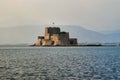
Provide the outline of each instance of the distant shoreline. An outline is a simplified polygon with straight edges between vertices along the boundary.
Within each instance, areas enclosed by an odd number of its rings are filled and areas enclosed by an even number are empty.
[[[60,45],[54,46],[55,45],[46,46],[48,45],[44,46],[38,46],[26,44],[24,45],[16,45],[18,44],[14,45],[10,44],[11,45],[6,45],[2,44],[1,46],[0,44],[0,47],[120,47],[120,44],[109,44],[111,45],[103,44],[86,44],[72,45]]]
[[[120,47],[120,45],[71,45],[65,46],[67,45],[63,46],[61,45],[55,46],[46,46],[48,45],[44,46],[39,46],[29,45],[32,47]]]

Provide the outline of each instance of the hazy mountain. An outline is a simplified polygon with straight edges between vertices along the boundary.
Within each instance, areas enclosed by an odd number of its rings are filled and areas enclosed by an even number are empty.
[[[62,26],[62,28],[61,26],[62,30],[66,30],[66,31],[70,32],[70,37],[77,38],[78,38],[78,41],[81,42],[91,42],[89,43],[96,42],[106,42],[108,37],[105,37],[107,36],[101,33],[97,33],[99,32],[89,30],[79,26]]]
[[[32,26],[26,26],[18,27],[4,28],[0,28],[0,44],[13,44],[26,43],[30,43],[30,44],[35,42],[37,40],[37,36],[42,35],[44,35],[44,28],[47,26],[34,25]],[[61,31],[65,31],[70,33],[70,37],[73,38],[78,38],[78,41],[79,43],[84,42],[90,42],[88,43],[93,42],[118,42],[120,40],[118,36],[119,34],[120,36],[120,34],[116,33],[118,34],[110,34],[104,35],[104,34],[89,30],[86,29],[82,27],[78,26],[72,26],[67,25],[63,26],[58,26],[61,27]]]
[[[43,31],[44,33],[43,29],[44,31],[43,27],[37,26],[19,26],[21,27],[17,27],[5,28],[0,28],[0,44],[12,44],[27,43],[32,43],[36,41],[37,36],[41,34]]]
[[[115,30],[117,31],[114,31],[106,35],[108,36],[112,39],[113,43],[115,41],[116,42],[120,42],[120,30]]]

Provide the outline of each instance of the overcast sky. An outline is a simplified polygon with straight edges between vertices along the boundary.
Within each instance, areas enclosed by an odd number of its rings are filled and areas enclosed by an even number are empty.
[[[41,24],[41,25],[45,24],[49,24],[55,21],[56,25],[80,25],[86,28],[98,31],[107,30],[120,29],[120,0],[0,0],[0,27],[7,27],[28,25],[32,25]]]

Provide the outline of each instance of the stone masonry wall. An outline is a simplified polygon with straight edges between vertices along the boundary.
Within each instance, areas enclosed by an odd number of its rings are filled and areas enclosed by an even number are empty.
[[[51,39],[51,36],[54,34],[59,34],[60,32],[60,28],[56,27],[46,27],[45,30],[45,39]]]
[[[51,46],[55,45],[62,46],[75,45],[77,45],[77,39],[75,38],[69,38],[69,32],[60,32],[60,28],[58,27],[46,27],[45,30],[45,35],[43,36],[38,36],[38,40],[35,44],[35,45],[40,46]]]

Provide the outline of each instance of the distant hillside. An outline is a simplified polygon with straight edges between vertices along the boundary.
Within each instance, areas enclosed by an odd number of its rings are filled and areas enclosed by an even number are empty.
[[[36,41],[38,35],[41,35],[44,31],[43,32],[44,28],[43,27],[37,26],[20,26],[22,27],[18,27],[6,28],[0,28],[0,38],[1,36],[0,40],[0,44],[12,44],[27,43],[32,43]]]
[[[33,43],[37,40],[37,36],[42,35],[44,35],[44,28],[47,26],[34,25],[32,26],[23,26],[19,27],[5,28],[0,28],[0,44],[11,44],[26,43]],[[118,37],[120,34],[116,33],[118,34],[110,34],[104,35],[104,34],[89,30],[79,26],[71,26],[67,25],[65,26],[59,26],[61,29],[61,31],[65,31],[70,33],[70,37],[73,38],[78,38],[79,43],[83,42],[87,42],[91,43],[96,42],[118,42],[120,39],[120,37]]]
[[[115,41],[116,42],[120,42],[120,30],[115,30],[117,31],[113,31],[112,33],[106,35],[110,37],[113,42]]]
[[[70,37],[74,37],[78,38],[79,42],[86,42],[90,43],[97,42],[103,42],[107,41],[108,36],[107,38],[105,34],[104,36],[104,34],[93,31],[89,30],[79,26],[62,26],[61,28],[62,30],[66,30],[66,31],[70,32]]]

